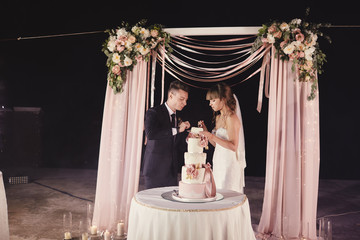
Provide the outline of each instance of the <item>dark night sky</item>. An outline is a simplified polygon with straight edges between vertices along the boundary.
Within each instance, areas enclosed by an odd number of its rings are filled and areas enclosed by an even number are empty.
[[[43,121],[43,167],[86,167],[95,168],[97,164],[106,81],[106,57],[101,51],[101,46],[107,35],[103,33],[88,35],[30,40],[5,40],[20,37],[103,30],[117,27],[123,20],[133,24],[144,17],[150,24],[159,23],[167,27],[253,26],[258,26],[273,19],[289,21],[293,18],[303,17],[307,6],[311,8],[310,19],[315,22],[330,23],[334,25],[360,25],[357,7],[343,1],[338,5],[316,1],[283,2],[271,1],[264,3],[253,1],[244,3],[237,1],[221,1],[213,3],[209,1],[169,1],[165,2],[151,1],[144,3],[137,1],[108,2],[104,1],[33,1],[15,0],[4,2],[0,10],[0,82],[5,88],[0,99],[10,107],[17,106],[40,107],[44,110]],[[320,41],[320,47],[327,55],[328,63],[324,66],[325,73],[320,76],[320,106],[321,162],[320,177],[325,178],[358,178],[360,136],[359,117],[355,112],[358,108],[358,89],[354,86],[359,79],[358,72],[358,64],[360,28],[332,28],[323,30],[332,38],[332,45],[325,41]],[[240,99],[244,120],[248,167],[247,175],[264,176],[265,164],[267,109],[266,100],[261,114],[256,113],[258,80],[257,76],[233,89]],[[190,95],[189,105],[184,114],[204,109],[203,116],[209,114],[205,101],[198,101],[204,98],[205,92],[193,89]]]

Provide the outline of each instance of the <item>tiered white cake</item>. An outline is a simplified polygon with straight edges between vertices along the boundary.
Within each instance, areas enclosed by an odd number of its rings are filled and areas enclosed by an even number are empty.
[[[181,180],[179,183],[179,196],[184,198],[197,199],[202,199],[206,198],[205,191],[205,181],[204,183],[205,168],[202,166],[205,165],[206,159],[206,153],[203,153],[203,148],[200,144],[201,139],[198,133],[204,130],[202,128],[198,128],[192,127],[191,132],[193,136],[188,139],[188,152],[184,153],[185,166],[182,167]]]

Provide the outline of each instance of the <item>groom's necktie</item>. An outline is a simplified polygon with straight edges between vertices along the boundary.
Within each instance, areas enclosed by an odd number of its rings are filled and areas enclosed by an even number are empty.
[[[176,128],[176,119],[175,118],[176,116],[174,112],[172,115],[171,113],[171,124],[172,128]]]

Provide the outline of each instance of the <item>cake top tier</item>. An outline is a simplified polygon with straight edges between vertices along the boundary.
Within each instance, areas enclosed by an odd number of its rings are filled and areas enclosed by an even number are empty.
[[[203,128],[196,127],[192,127],[191,129],[191,133],[198,134],[203,131]]]

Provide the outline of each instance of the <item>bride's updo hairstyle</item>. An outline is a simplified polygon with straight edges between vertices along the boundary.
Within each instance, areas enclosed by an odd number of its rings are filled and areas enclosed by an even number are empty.
[[[224,100],[226,105],[227,105],[232,112],[233,113],[235,113],[236,109],[236,101],[233,95],[231,88],[226,84],[221,82],[215,85],[209,89],[206,95],[206,100],[211,100],[217,98],[221,99],[219,100]]]

